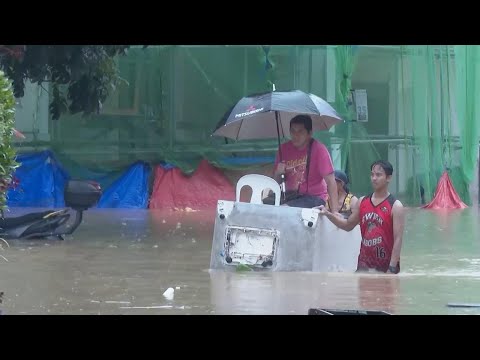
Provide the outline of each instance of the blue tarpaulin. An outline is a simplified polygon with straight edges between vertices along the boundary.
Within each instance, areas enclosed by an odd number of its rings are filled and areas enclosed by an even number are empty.
[[[22,165],[16,170],[15,175],[19,183],[15,189],[9,189],[7,205],[11,207],[64,207],[64,189],[66,181],[72,177],[62,166],[51,151],[46,150],[38,153],[18,155],[17,160]],[[106,182],[109,187],[102,187],[103,194],[97,206],[103,208],[147,208],[149,197],[149,177],[151,173],[151,167],[146,163],[139,162],[132,164],[124,173],[105,173],[93,172],[84,168],[74,169],[74,179],[98,181],[103,186]],[[116,180],[112,180],[115,175]]]
[[[15,176],[19,182],[15,189],[9,189],[7,195],[8,200],[6,204],[10,207],[64,207],[64,197],[63,195],[65,183],[69,176],[57,161],[51,151],[43,151],[39,153],[29,154],[22,154],[17,157],[17,162],[21,163],[20,167],[16,169]]]
[[[11,207],[42,207],[53,208],[64,207],[64,189],[66,181],[71,178],[82,180],[92,180],[98,182],[102,186],[103,194],[97,206],[101,208],[131,208],[144,209],[148,208],[149,198],[149,178],[152,173],[151,168],[148,163],[136,162],[124,171],[107,172],[93,171],[78,164],[70,167],[68,172],[65,168],[51,151],[48,150],[30,154],[21,154],[16,158],[21,165],[14,173],[19,182],[18,186],[14,189],[9,189],[7,205]],[[274,157],[234,158],[224,158],[223,161],[233,165],[248,165],[274,162]],[[161,166],[167,170],[176,166],[162,161]]]
[[[130,166],[123,175],[111,184],[104,192],[98,204],[98,208],[147,208],[149,199],[149,177],[151,173],[151,168],[147,163],[137,162]]]

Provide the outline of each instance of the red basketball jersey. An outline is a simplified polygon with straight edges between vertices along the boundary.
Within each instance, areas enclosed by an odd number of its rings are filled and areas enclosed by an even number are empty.
[[[360,204],[359,212],[360,220],[360,225],[362,240],[358,262],[358,270],[374,269],[384,272],[388,271],[391,258],[394,241],[393,228],[392,207],[396,200],[391,194],[384,200],[376,206],[373,205],[371,198],[372,194],[363,198]],[[396,270],[399,271],[399,263]]]

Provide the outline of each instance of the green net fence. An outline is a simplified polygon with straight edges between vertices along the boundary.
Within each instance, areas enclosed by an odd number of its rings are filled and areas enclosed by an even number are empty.
[[[247,46],[152,46],[145,48],[132,48],[126,57],[118,58],[118,64],[124,83],[112,94],[100,113],[87,117],[65,115],[58,121],[48,120],[48,140],[17,145],[21,152],[22,147],[51,148],[70,171],[79,164],[93,170],[117,172],[139,159],[153,164],[163,161],[177,166],[187,173],[193,171],[203,157],[226,171],[239,170],[247,172],[257,172],[272,164],[277,145],[276,140],[234,141],[210,135],[226,110],[242,97],[254,93],[271,90],[273,82],[277,90],[298,89],[318,95],[332,104],[346,121],[327,132],[318,132],[313,135],[329,147],[336,168],[346,170],[350,178],[352,191],[361,196],[370,192],[369,165],[379,158],[388,160],[395,166],[391,189],[405,204],[418,205],[431,199],[440,175],[447,169],[462,200],[471,205],[469,189],[476,180],[478,168],[478,146],[479,126],[477,104],[479,78],[479,46]],[[356,108],[355,91],[365,90],[368,101],[368,118],[362,118]]]

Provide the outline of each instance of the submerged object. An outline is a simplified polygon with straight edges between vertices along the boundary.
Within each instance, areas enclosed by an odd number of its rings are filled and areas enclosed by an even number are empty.
[[[65,204],[67,208],[59,210],[51,210],[26,214],[21,216],[15,217],[0,218],[0,237],[4,239],[43,239],[52,237],[63,240],[63,236],[71,234],[76,230],[81,223],[83,218],[83,212],[96,204],[102,195],[102,191],[99,184],[92,181],[71,180],[66,183],[64,191]],[[72,224],[67,223],[73,211],[75,214],[75,218]]]
[[[247,266],[255,270],[287,271],[346,272],[352,272],[356,271],[361,239],[359,226],[355,227],[350,233],[338,228],[327,219],[319,215],[319,210],[284,206],[276,206],[254,203],[219,200],[217,206],[210,264],[210,269],[235,269],[238,265]]]

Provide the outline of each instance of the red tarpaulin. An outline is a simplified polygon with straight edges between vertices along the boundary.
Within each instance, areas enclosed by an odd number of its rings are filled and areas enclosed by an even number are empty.
[[[434,197],[430,203],[423,206],[422,208],[427,209],[463,209],[469,207],[464,203],[463,203],[456,191],[449,177],[447,172],[445,171],[439,180],[435,193]]]
[[[155,177],[152,196],[151,195],[149,209],[182,209],[189,208],[195,210],[203,210],[216,208],[218,200],[235,200],[235,189],[221,171],[211,165],[204,159],[195,172],[190,176],[183,174],[180,169],[176,168],[166,170],[160,166],[155,167]]]

